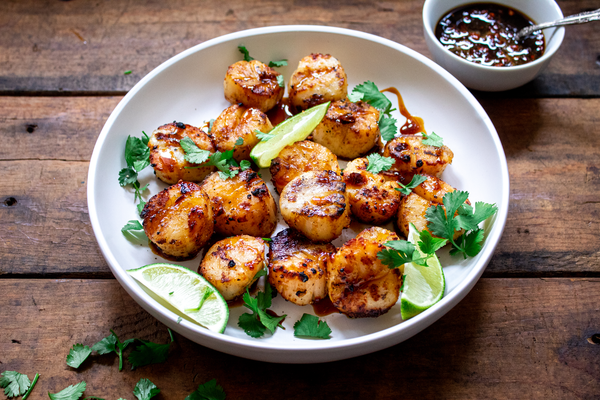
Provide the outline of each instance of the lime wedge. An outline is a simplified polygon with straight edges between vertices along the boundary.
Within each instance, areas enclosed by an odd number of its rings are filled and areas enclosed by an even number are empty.
[[[228,305],[222,296],[205,278],[193,271],[178,265],[163,263],[157,263],[144,266],[140,268],[126,271],[136,280],[149,290],[150,295],[167,308],[181,316],[210,330],[222,333],[225,329],[229,316]]]
[[[259,142],[251,151],[250,156],[259,168],[269,168],[272,160],[277,157],[281,150],[287,146],[298,141],[302,141],[308,137],[321,121],[327,112],[330,102],[328,102],[313,107],[282,122],[268,133],[275,135],[271,140]]]
[[[437,256],[435,255],[427,261],[428,267],[420,266],[413,263],[406,263],[404,266],[404,282],[403,291],[401,299],[401,315],[404,321],[424,311],[432,306],[439,301],[443,297],[445,289],[445,280],[442,267]],[[417,246],[416,250],[424,256],[418,247],[417,242],[419,238],[419,233],[415,226],[411,223],[409,227],[408,241],[409,241]]]

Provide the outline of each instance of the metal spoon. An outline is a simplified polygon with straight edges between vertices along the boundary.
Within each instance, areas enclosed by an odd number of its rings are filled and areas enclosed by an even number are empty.
[[[520,39],[529,35],[535,31],[552,27],[575,24],[587,23],[593,21],[600,20],[600,9],[596,10],[582,13],[570,16],[551,22],[544,23],[537,25],[530,26],[522,29],[516,34],[515,39],[519,40]]]

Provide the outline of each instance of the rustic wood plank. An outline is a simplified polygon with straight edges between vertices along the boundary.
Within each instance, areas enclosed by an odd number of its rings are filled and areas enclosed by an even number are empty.
[[[339,3],[319,0],[294,2],[270,0],[203,2],[184,0],[173,2],[136,1],[122,2],[115,0],[96,3],[71,1],[67,2],[46,1],[42,4],[34,0],[6,0],[0,4],[0,93],[9,94],[32,93],[102,93],[124,93],[155,67],[181,51],[212,38],[239,30],[274,25],[301,24],[335,26],[369,32],[401,43],[423,54],[430,56],[423,37],[421,11],[424,0],[402,0],[379,2],[360,0]],[[509,96],[598,96],[600,92],[598,61],[600,53],[600,25],[589,24],[568,28],[563,45],[543,75],[525,88],[509,92]],[[597,8],[597,2],[590,0],[559,0],[564,15]],[[133,71],[131,75],[123,75],[128,70]]]
[[[511,178],[511,206],[504,235],[486,272],[486,276],[521,276],[592,275],[600,273],[600,138],[596,133],[599,120],[600,99],[524,99],[487,101],[482,102],[499,132],[507,157]],[[54,98],[0,97],[0,107],[4,112],[0,120],[0,135],[2,142],[15,144],[0,149],[0,160],[4,173],[0,177],[0,253],[3,261],[0,273],[51,276],[78,276],[111,277],[110,272],[97,247],[87,215],[85,186],[89,156],[102,125],[119,98],[86,97],[78,98]],[[26,131],[28,123],[39,125],[31,134]],[[60,115],[55,121],[51,115]],[[40,259],[39,254],[48,255]]]
[[[600,290],[600,279],[482,279],[463,301],[433,325],[405,342],[386,350],[349,360],[317,365],[280,365],[241,359],[202,347],[176,334],[176,346],[166,363],[130,370],[126,360],[123,372],[118,371],[117,359],[113,355],[91,356],[78,371],[68,367],[65,360],[71,346],[77,343],[91,345],[114,330],[122,339],[134,337],[165,344],[169,339],[166,328],[138,306],[114,280],[40,280],[0,279],[0,319],[4,322],[0,334],[0,361],[2,370],[15,370],[33,376],[37,371],[41,376],[32,398],[42,398],[47,391],[55,392],[84,379],[87,383],[86,395],[111,399],[133,397],[131,391],[139,379],[148,378],[160,388],[164,399],[182,399],[203,383],[215,377],[230,399],[270,398],[303,399],[308,398],[375,398],[379,399],[408,398],[459,398],[596,398],[600,390],[600,346],[587,339],[600,332],[600,309],[597,301]],[[260,371],[261,381],[250,371]]]

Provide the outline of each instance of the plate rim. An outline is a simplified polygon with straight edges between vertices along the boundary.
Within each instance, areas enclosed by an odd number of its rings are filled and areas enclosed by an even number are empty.
[[[95,237],[111,271],[120,284],[139,305],[170,328],[198,343],[222,352],[242,357],[271,362],[325,362],[349,358],[383,349],[406,340],[431,325],[459,303],[475,286],[490,261],[504,230],[508,214],[510,186],[508,168],[505,153],[494,125],[484,109],[467,88],[449,73],[429,58],[397,42],[372,34],[345,28],[311,25],[279,25],[268,27],[254,28],[231,33],[208,40],[183,51],[162,63],[145,76],[128,92],[111,113],[98,137],[90,160],[87,182],[87,199],[89,215]],[[489,232],[479,260],[459,284],[439,302],[424,312],[404,322],[379,331],[352,338],[332,342],[326,341],[305,340],[292,347],[249,338],[242,338],[211,332],[185,320],[177,322],[178,316],[154,301],[126,272],[113,255],[101,231],[94,196],[97,169],[100,152],[117,117],[128,103],[145,84],[171,65],[188,56],[204,49],[221,43],[252,36],[289,32],[309,32],[328,33],[368,40],[401,52],[432,68],[454,87],[474,108],[490,132],[499,157],[502,180],[502,204],[499,204],[493,227]],[[298,356],[298,354],[309,355],[300,360],[286,361],[286,357]],[[196,341],[197,334],[207,341]],[[247,354],[236,353],[242,348]],[[220,348],[226,343],[230,349]]]

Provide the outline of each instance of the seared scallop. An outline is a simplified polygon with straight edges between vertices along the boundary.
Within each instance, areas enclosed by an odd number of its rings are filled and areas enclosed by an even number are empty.
[[[330,298],[334,306],[351,318],[377,317],[387,312],[398,300],[401,281],[398,269],[390,269],[378,259],[377,253],[385,248],[384,243],[394,240],[398,240],[398,236],[393,232],[379,227],[372,227],[361,232],[357,237],[346,242],[335,254],[328,270],[328,289]]]
[[[335,154],[340,157],[349,159],[358,157],[365,154],[370,150],[379,142],[380,134],[378,123],[379,115],[379,111],[372,106],[366,103],[361,101],[354,103],[347,100],[340,100],[332,103],[329,108],[325,116],[313,132],[313,141],[325,146]]]
[[[433,202],[437,204],[443,204],[443,197],[448,193],[454,192],[455,190],[453,187],[439,178],[434,176],[424,175],[427,179],[422,183],[414,188],[413,187],[413,192],[428,201]],[[467,203],[470,204],[470,203],[467,199]]]
[[[272,162],[270,169],[273,183],[278,193],[281,193],[284,187],[293,179],[304,172],[318,170],[330,170],[340,175],[340,168],[336,156],[325,147],[311,141],[306,140],[286,146]]]
[[[242,160],[250,160],[250,153],[254,146],[260,142],[255,131],[259,131],[267,134],[273,127],[265,113],[255,108],[249,108],[235,104],[224,110],[214,122],[209,135],[213,140],[218,151],[223,152],[234,149],[233,157],[238,163]],[[242,144],[236,146],[236,142],[241,138],[243,140]]]
[[[279,232],[271,241],[269,255],[269,282],[281,294],[283,298],[298,305],[307,305],[327,297],[327,268],[336,249],[331,243],[321,244],[315,244],[295,229],[288,228]]]
[[[257,279],[256,274],[266,266],[265,249],[265,244],[262,239],[246,235],[239,235],[220,240],[207,251],[199,267],[199,272],[221,293],[225,300],[232,300],[243,294]]]
[[[277,221],[277,206],[264,181],[252,169],[246,169],[232,178],[223,179],[215,172],[204,180],[202,187],[208,195],[213,206],[215,222],[215,231],[226,236],[246,234],[257,237],[268,237],[275,228]]]
[[[440,205],[443,207],[439,202],[428,200],[420,196],[416,192],[412,192],[408,196],[404,196],[401,200],[397,218],[397,226],[405,237],[408,237],[409,227],[410,222],[420,231],[427,230],[431,233],[428,227],[428,222],[426,218],[426,212],[429,207]],[[454,240],[464,233],[462,229],[454,232]]]
[[[438,147],[422,144],[423,136],[403,135],[392,140],[386,144],[383,155],[387,157],[392,157],[395,161],[389,172],[396,173],[405,176],[409,179],[416,174],[424,174],[439,177],[448,165],[452,163],[453,153],[447,146]]]
[[[195,256],[208,241],[213,233],[214,227],[213,213],[209,197],[197,184],[189,182],[180,182],[165,189],[154,196],[146,203],[141,214],[144,230],[147,236],[164,254],[175,257],[184,258]]]
[[[289,86],[289,103],[292,110],[296,113],[322,103],[329,101],[340,100],[346,98],[347,94],[347,76],[342,66],[338,60],[329,54],[324,54],[316,53],[302,58],[290,79]]]
[[[281,214],[287,224],[301,232],[312,241],[319,242],[329,242],[340,236],[343,229],[350,224],[350,216],[345,185],[339,175],[332,171],[308,171],[296,177],[284,187],[280,196],[280,206]]]
[[[394,190],[401,187],[396,182],[386,181],[381,175],[372,173],[366,170],[369,164],[368,158],[359,158],[350,162],[345,169],[343,175],[343,180],[346,184],[346,190],[348,195],[351,213],[357,219],[362,222],[378,225],[382,224],[386,222],[396,215],[400,203],[401,195],[399,191]]]
[[[199,167],[195,164],[190,163],[184,159],[185,153],[180,144],[181,140],[186,137],[190,138],[200,149],[214,153],[215,149],[214,145],[208,135],[199,128],[179,122],[174,122],[161,126],[153,132],[149,140],[148,145],[150,149],[150,162],[158,178],[164,182],[170,184],[174,184],[181,180],[195,182],[199,182],[216,169],[212,166],[207,166]]]
[[[235,63],[228,68],[224,82],[224,90],[225,98],[232,104],[236,104],[240,103],[247,107],[257,108],[264,112],[271,110],[282,98],[286,87],[280,85],[278,78],[281,74],[276,71],[272,68],[257,60],[251,61],[240,61]]]

